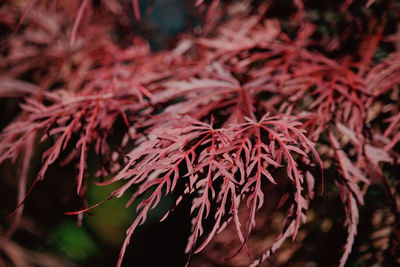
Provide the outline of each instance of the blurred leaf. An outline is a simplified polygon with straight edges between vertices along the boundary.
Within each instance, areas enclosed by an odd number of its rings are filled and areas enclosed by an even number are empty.
[[[67,257],[72,260],[84,261],[90,257],[99,253],[99,249],[92,237],[89,234],[84,227],[78,227],[74,221],[66,220],[58,225],[53,231],[50,237],[52,243],[56,246],[59,251]]]

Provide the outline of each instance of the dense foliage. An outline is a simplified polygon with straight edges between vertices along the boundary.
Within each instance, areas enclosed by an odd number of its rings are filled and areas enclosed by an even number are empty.
[[[168,196],[172,196],[175,203],[161,220],[165,220],[182,201],[191,201],[191,209],[186,212],[192,219],[191,233],[187,243],[188,265],[192,254],[202,251],[226,226],[234,229],[238,242],[233,255],[228,252],[220,257],[233,257],[245,250],[253,267],[265,261],[288,239],[294,241],[303,224],[310,220],[307,215],[317,193],[320,203],[329,191],[339,192],[348,235],[338,265],[344,266],[355,242],[360,217],[359,210],[372,186],[379,185],[385,193],[381,200],[393,220],[379,227],[391,227],[387,237],[388,245],[380,250],[385,259],[376,257],[376,261],[399,262],[400,222],[399,197],[400,129],[399,98],[400,70],[399,3],[390,0],[370,1],[241,1],[197,1],[192,12],[203,22],[191,24],[189,32],[173,38],[164,50],[154,51],[140,33],[146,30],[141,21],[151,10],[151,6],[140,1],[45,1],[31,0],[18,7],[17,0],[0,5],[0,24],[5,34],[1,37],[0,80],[0,98],[20,103],[17,113],[4,115],[0,140],[0,163],[14,161],[18,166],[18,204],[10,219],[10,227],[5,236],[11,238],[23,214],[24,203],[39,182],[49,179],[48,170],[53,165],[76,166],[76,192],[82,200],[80,209],[66,213],[78,216],[78,223],[85,219],[85,213],[104,203],[87,203],[85,199],[88,180],[99,186],[114,184],[122,185],[109,195],[104,195],[104,201],[129,195],[128,207],[134,202],[137,212],[128,230],[117,265],[121,266],[126,248],[131,240],[135,247],[134,233],[156,206]],[[281,222],[281,232],[263,253],[254,256],[248,244],[259,216],[275,216],[261,211],[268,194],[277,194],[280,200],[276,205],[286,216]],[[31,177],[32,160],[39,153],[42,161],[39,170]],[[97,167],[95,172],[89,173],[89,162]]]

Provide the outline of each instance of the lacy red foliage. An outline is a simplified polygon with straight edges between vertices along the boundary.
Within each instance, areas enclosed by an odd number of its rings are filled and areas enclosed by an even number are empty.
[[[180,36],[176,46],[168,50],[151,52],[146,42],[130,30],[129,20],[141,18],[139,1],[103,1],[96,7],[89,1],[28,1],[23,11],[15,7],[13,1],[2,5],[0,22],[10,33],[1,40],[1,56],[0,97],[19,98],[21,111],[0,134],[0,162],[23,157],[19,179],[19,201],[10,235],[16,228],[21,215],[28,182],[27,172],[36,144],[50,139],[53,143],[42,155],[42,167],[30,187],[44,179],[50,165],[77,162],[76,191],[84,199],[86,179],[90,179],[100,186],[121,181],[125,184],[104,199],[117,198],[134,191],[128,206],[140,196],[145,196],[137,207],[137,216],[129,229],[117,265],[121,265],[125,251],[136,228],[146,222],[147,214],[168,195],[178,196],[175,207],[185,198],[191,198],[192,233],[189,237],[186,252],[190,255],[202,251],[218,232],[222,231],[232,221],[242,248],[250,254],[247,243],[256,224],[256,217],[265,200],[263,188],[266,184],[285,185],[286,191],[280,204],[287,206],[281,234],[264,254],[258,256],[251,266],[256,266],[272,255],[288,238],[295,239],[301,225],[305,222],[309,204],[314,197],[314,184],[323,187],[324,172],[328,172],[339,190],[345,213],[348,233],[339,266],[345,265],[356,237],[359,218],[359,205],[364,205],[364,196],[371,184],[381,184],[385,188],[391,210],[396,218],[393,228],[400,224],[398,183],[393,181],[396,175],[383,167],[399,164],[400,121],[399,110],[400,59],[399,52],[399,5],[393,1],[369,1],[364,7],[352,1],[335,1],[334,7],[327,3],[331,17],[313,1],[196,1],[195,6],[205,15],[201,33]],[[101,179],[87,176],[88,149],[104,159],[97,174]],[[110,144],[118,120],[125,122],[121,144],[116,151]],[[400,236],[393,233],[391,252],[398,253]],[[82,210],[68,213],[82,215],[99,204],[90,207],[82,206]],[[247,204],[247,215],[239,214],[239,205]],[[211,228],[204,228],[205,221],[213,223]],[[284,11],[285,5],[292,5],[291,11]],[[132,148],[127,155],[121,151]]]

